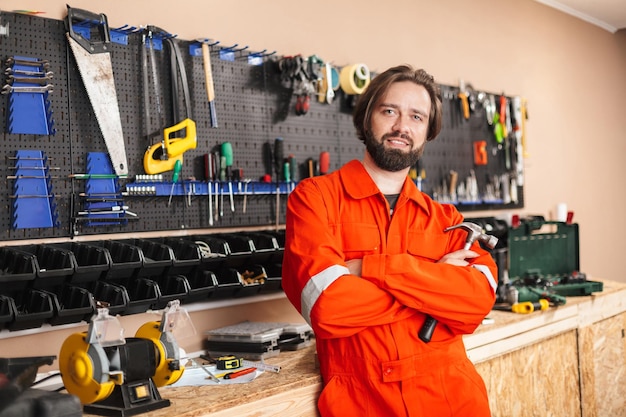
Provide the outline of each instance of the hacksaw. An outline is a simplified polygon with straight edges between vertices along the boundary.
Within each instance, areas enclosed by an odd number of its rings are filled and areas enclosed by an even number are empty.
[[[106,16],[102,14],[96,14],[80,9],[68,7],[67,24],[67,38],[88,96],[105,142],[115,173],[119,176],[128,176],[128,165],[120,115],[113,75],[112,63],[109,50],[110,42],[110,35]],[[73,26],[76,21],[96,26],[102,39],[96,40],[87,39],[75,31]]]

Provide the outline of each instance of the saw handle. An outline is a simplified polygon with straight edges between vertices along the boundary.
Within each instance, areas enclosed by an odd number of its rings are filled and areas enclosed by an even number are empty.
[[[180,122],[164,129],[164,146],[167,152],[168,159],[169,158],[175,157],[190,149],[195,149],[197,145],[196,123],[188,117]],[[172,135],[184,130],[185,137],[180,138],[172,137]]]
[[[90,53],[109,53],[110,35],[108,21],[105,14],[97,14],[83,9],[73,8],[68,5],[67,10],[66,28],[70,37],[82,46],[86,50]],[[87,39],[74,31],[73,24],[76,22],[89,22],[97,26],[100,35],[100,39]]]

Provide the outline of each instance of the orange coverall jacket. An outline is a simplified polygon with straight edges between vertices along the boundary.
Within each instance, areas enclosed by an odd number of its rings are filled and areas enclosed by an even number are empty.
[[[288,201],[282,282],[285,294],[314,330],[324,388],[318,401],[318,408],[322,416],[437,416],[488,417],[490,413],[484,382],[467,357],[461,336],[473,332],[492,308],[495,300],[497,269],[492,257],[476,243],[470,248],[481,255],[465,267],[435,263],[446,254],[463,248],[467,234],[461,228],[445,233],[444,228],[462,222],[464,217],[452,206],[436,203],[423,193],[407,177],[392,217],[387,202],[360,162],[355,160],[331,174],[302,180],[290,196]],[[439,321],[430,344],[423,343],[417,336],[427,313]],[[345,261],[362,258],[362,277],[349,274]]]

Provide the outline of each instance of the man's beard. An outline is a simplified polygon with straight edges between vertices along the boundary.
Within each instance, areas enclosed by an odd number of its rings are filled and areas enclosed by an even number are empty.
[[[418,148],[408,152],[404,152],[398,149],[386,149],[384,144],[387,139],[397,137],[409,140],[412,147],[413,141],[409,138],[404,137],[400,134],[390,133],[383,135],[380,141],[376,139],[371,131],[366,132],[366,148],[369,153],[378,167],[384,170],[392,172],[396,172],[415,165],[424,152],[425,143]]]

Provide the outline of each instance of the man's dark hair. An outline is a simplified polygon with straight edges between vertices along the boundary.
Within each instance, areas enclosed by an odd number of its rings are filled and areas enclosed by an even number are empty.
[[[396,82],[408,81],[424,87],[427,91],[431,100],[431,108],[429,119],[428,131],[426,141],[434,140],[441,130],[442,124],[442,105],[440,88],[435,82],[434,78],[423,69],[415,69],[409,65],[401,65],[390,68],[373,78],[369,85],[359,97],[355,106],[353,114],[353,123],[356,129],[357,136],[361,141],[365,142],[366,134],[370,129],[372,111],[387,91],[390,85]]]

